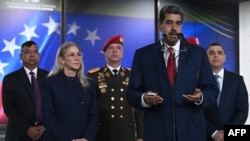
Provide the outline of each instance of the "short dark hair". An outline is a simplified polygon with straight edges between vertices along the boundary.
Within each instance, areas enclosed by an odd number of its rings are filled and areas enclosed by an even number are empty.
[[[24,42],[21,46],[22,50],[24,46],[28,46],[29,47],[33,45],[37,45],[36,42],[32,41],[28,41]]]
[[[162,23],[163,23],[163,22],[165,18],[165,14],[180,14],[181,16],[181,21],[183,21],[184,15],[182,9],[174,5],[166,5],[162,7],[160,11],[159,18],[159,22]]]
[[[214,42],[215,43],[211,43],[208,47],[218,45],[216,46],[221,46],[221,44]]]
[[[213,44],[212,42],[209,46],[208,44],[207,50],[210,48],[208,47],[215,46],[219,46],[224,50],[223,46],[219,43],[215,42]]]
[[[223,46],[220,44],[215,42],[210,44],[209,44],[207,48],[207,49],[211,46]]]

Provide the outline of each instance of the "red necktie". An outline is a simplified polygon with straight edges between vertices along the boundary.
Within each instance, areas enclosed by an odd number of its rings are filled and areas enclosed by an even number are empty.
[[[39,123],[42,121],[42,116],[40,111],[41,105],[41,98],[39,86],[38,82],[34,75],[34,72],[30,72],[31,78],[31,82],[33,90],[35,95],[34,96],[36,107],[36,122]]]
[[[168,50],[170,54],[169,55],[167,65],[167,71],[171,85],[173,86],[176,72],[176,67],[175,63],[174,50],[172,47],[169,47]]]

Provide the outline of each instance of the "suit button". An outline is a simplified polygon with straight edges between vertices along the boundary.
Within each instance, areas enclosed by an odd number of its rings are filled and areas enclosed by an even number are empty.
[[[84,102],[82,101],[79,103],[84,104]]]
[[[122,97],[120,97],[120,101],[123,101],[125,99]]]

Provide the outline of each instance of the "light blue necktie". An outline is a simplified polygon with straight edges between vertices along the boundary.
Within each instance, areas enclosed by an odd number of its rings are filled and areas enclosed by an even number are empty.
[[[220,84],[218,79],[221,77],[219,75],[215,75],[215,77],[218,89],[219,89],[219,93],[217,99],[217,103],[219,107],[221,93],[220,90]]]

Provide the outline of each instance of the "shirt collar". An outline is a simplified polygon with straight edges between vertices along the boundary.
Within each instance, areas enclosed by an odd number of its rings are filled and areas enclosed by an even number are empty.
[[[178,40],[176,44],[173,46],[171,46],[167,44],[166,43],[167,47],[171,47],[175,50],[173,51],[179,51],[180,49],[180,40]],[[163,45],[163,41],[161,39],[160,41],[161,45]],[[165,49],[167,49],[166,47]]]
[[[25,72],[28,74],[31,72],[28,68],[24,66]],[[35,75],[37,75],[37,72],[38,68],[37,67],[31,71],[34,72]]]
[[[119,71],[121,67],[121,65],[116,68],[114,68],[111,66],[107,64],[107,66],[112,72],[113,69],[117,69]]]
[[[224,74],[224,68],[223,68],[216,74],[214,73],[212,74],[217,75],[221,78],[223,78]]]

